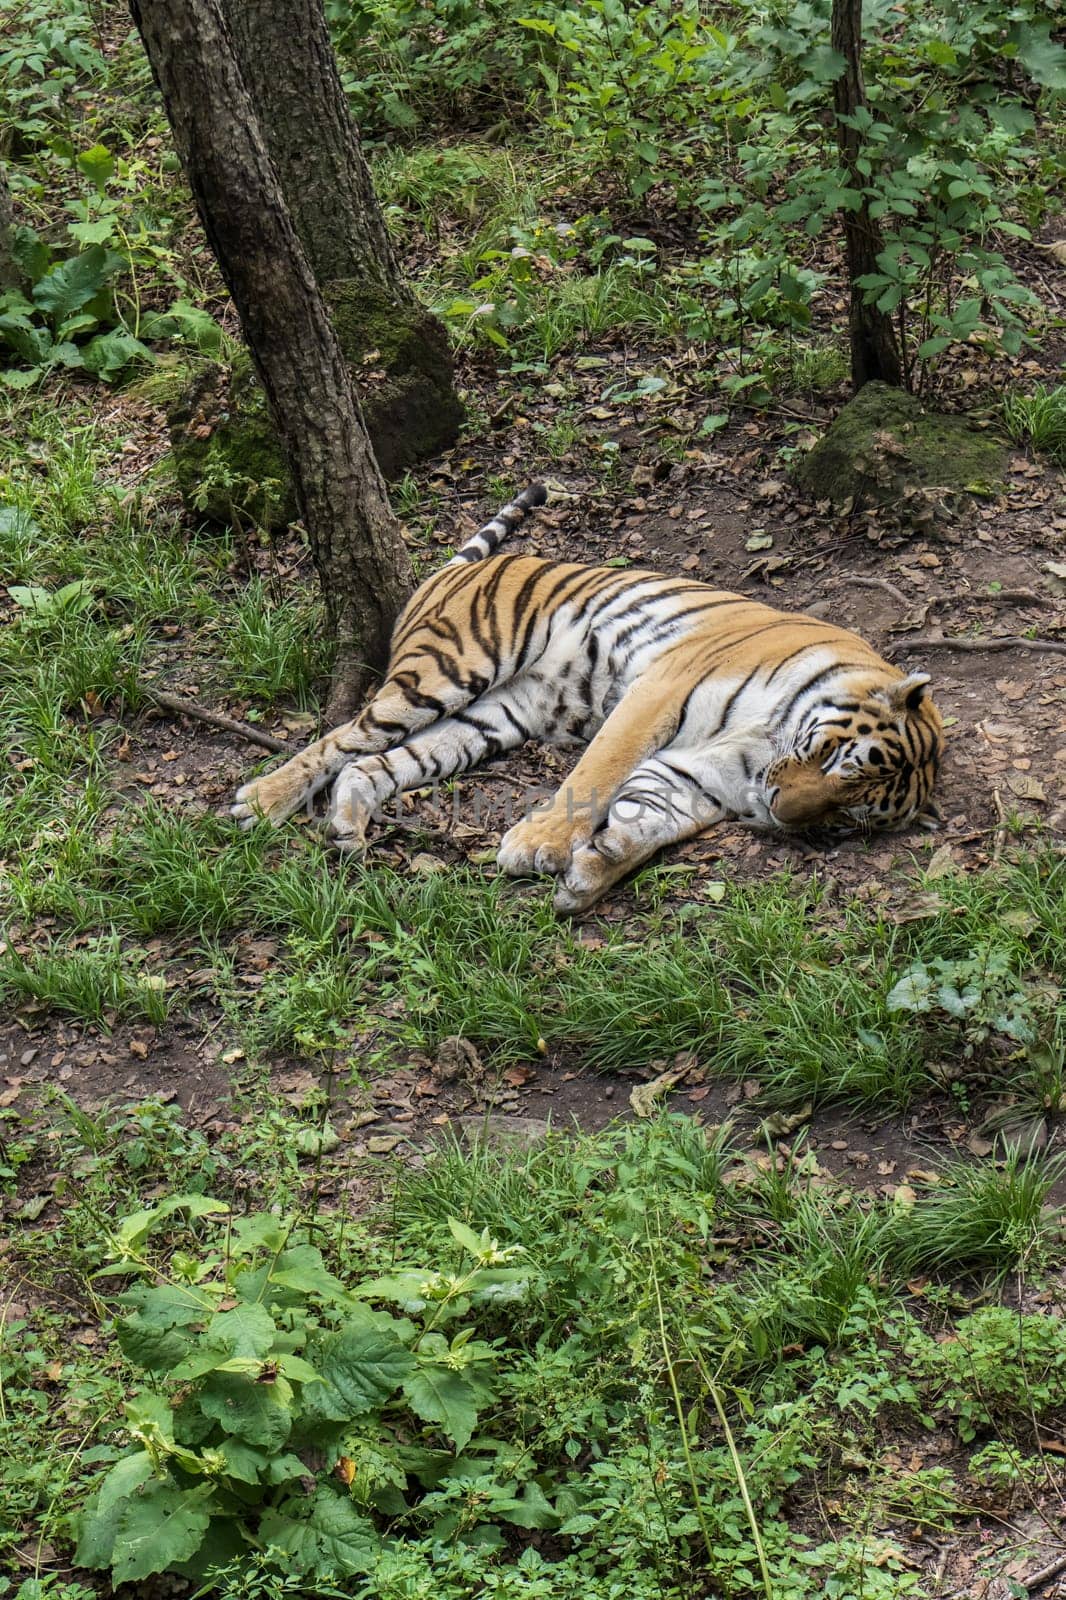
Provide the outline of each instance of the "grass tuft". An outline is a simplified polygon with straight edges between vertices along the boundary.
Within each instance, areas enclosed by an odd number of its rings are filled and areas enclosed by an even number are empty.
[[[1033,450],[1048,455],[1057,465],[1066,466],[1066,385],[1051,387],[1038,384],[1030,395],[1010,393],[1005,396],[1002,403],[1004,418],[1011,435],[1018,443],[1030,446]]]

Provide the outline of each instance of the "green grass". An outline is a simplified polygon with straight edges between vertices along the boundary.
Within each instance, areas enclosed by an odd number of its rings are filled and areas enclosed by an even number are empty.
[[[1066,466],[1066,384],[1053,387],[1037,385],[1031,394],[1011,393],[1005,396],[1002,405],[1004,419],[1014,440],[1046,455],[1059,466]]]
[[[328,671],[332,653],[324,631],[321,608],[312,598],[273,598],[262,580],[254,576],[222,610],[215,626],[225,678],[236,691],[272,702],[283,698],[302,708],[317,704],[316,692]]]
[[[242,929],[257,929],[281,941],[270,975],[253,998],[238,1002],[231,978],[220,982],[231,1021],[258,1048],[287,1048],[303,1035],[342,1040],[370,1028],[380,996],[402,998],[401,1012],[382,1029],[383,1042],[432,1050],[449,1035],[471,1038],[500,1066],[556,1049],[593,1070],[619,1070],[694,1051],[710,1073],[731,1078],[756,1077],[780,1104],[815,1098],[898,1106],[937,1083],[938,1062],[954,1051],[971,1060],[965,1076],[972,1092],[998,1083],[1043,1099],[1053,1090],[1057,995],[1066,969],[1066,865],[1053,856],[938,885],[943,907],[925,920],[900,927],[871,920],[864,905],[823,908],[818,881],[778,880],[728,889],[718,904],[639,913],[634,923],[606,927],[601,947],[589,947],[556,921],[540,886],[524,889],[468,871],[412,880],[377,867],[341,865],[312,840],[263,829],[238,837],[223,823],[174,815],[153,803],[118,816],[105,843],[91,839],[92,806],[66,846],[63,874],[51,873],[47,853],[31,852],[13,868],[7,893],[21,917],[56,916],[74,932],[119,937],[192,937],[212,961]],[[894,1009],[888,996],[917,963],[972,962],[978,959],[974,1007],[964,1018]],[[994,1020],[1004,1006],[1030,1030],[1029,1051],[1002,1069]],[[480,981],[470,983],[470,951],[478,952]],[[991,987],[982,1001],[981,969]]]
[[[0,953],[0,1001],[9,1006],[28,1004],[39,1013],[52,1012],[109,1026],[113,1020],[146,1020],[157,1024],[165,1021],[169,1008],[165,975],[150,971],[143,959],[122,949],[116,938],[103,938],[74,950],[55,946],[38,949],[23,955],[10,948]]]

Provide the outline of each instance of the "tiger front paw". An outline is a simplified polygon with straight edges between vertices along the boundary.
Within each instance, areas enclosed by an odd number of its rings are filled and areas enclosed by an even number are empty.
[[[561,824],[550,817],[532,817],[514,825],[503,837],[497,855],[497,863],[504,872],[517,876],[540,874],[556,876],[564,872],[570,861],[574,846],[573,827],[564,820]]]
[[[596,834],[593,840],[576,848],[567,867],[559,877],[553,900],[555,912],[568,915],[587,910],[598,902],[616,882],[630,870],[629,851],[623,838],[613,835],[609,829]]]
[[[246,783],[238,789],[230,813],[244,830],[252,828],[258,820],[263,820],[278,825],[300,808],[309,788],[299,772],[291,773],[288,763],[276,771]]]

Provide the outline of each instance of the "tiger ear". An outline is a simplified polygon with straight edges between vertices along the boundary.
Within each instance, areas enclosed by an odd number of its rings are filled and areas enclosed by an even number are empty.
[[[929,674],[919,673],[910,675],[889,685],[883,693],[883,697],[887,702],[891,710],[898,712],[908,711],[913,712],[919,709],[926,697],[927,685],[932,681]]]

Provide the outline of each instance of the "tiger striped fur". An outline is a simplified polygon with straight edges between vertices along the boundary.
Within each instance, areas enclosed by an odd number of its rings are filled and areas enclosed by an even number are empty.
[[[326,831],[339,849],[362,849],[371,816],[393,796],[467,769],[531,739],[588,745],[561,790],[505,833],[497,859],[507,873],[555,875],[555,905],[562,913],[584,909],[658,849],[728,817],[769,830],[827,825],[867,829],[898,828],[927,812],[940,757],[943,725],[921,675],[905,676],[858,636],[824,620],[792,613],[682,577],[495,553],[497,546],[547,494],[534,484],[507,506],[416,592],[396,623],[386,677],[364,711],[275,770],[242,786],[231,810],[245,827],[262,816],[278,824],[335,779]]]

